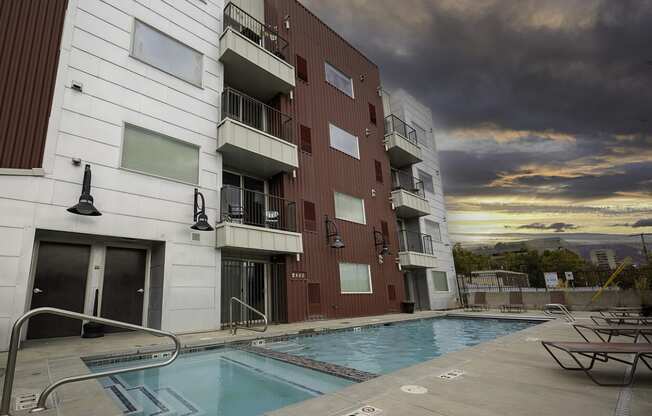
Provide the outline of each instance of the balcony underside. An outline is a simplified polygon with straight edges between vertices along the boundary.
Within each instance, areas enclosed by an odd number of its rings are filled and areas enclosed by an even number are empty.
[[[303,252],[302,241],[302,234],[270,228],[259,227],[234,223],[224,222],[216,226],[216,248],[227,250],[234,253],[269,254],[299,254]]]
[[[244,36],[236,32],[231,28],[227,28],[220,38],[220,61],[224,64],[225,83],[234,88],[257,98],[262,101],[268,101],[279,93],[287,94],[295,85],[294,67]]]
[[[402,268],[407,269],[422,269],[433,268],[437,267],[437,259],[434,255],[415,252],[410,251],[398,252],[399,258],[399,262]]]
[[[411,165],[422,161],[422,151],[418,145],[410,141],[401,135],[396,133],[391,133],[385,136],[385,143],[391,165],[397,167],[402,167]]]
[[[427,200],[424,198],[404,190],[400,189],[391,192],[392,204],[393,205],[397,216],[401,218],[416,218],[428,215],[431,213],[431,208]]]
[[[218,136],[217,149],[223,156],[223,163],[227,166],[233,167],[265,178],[270,177],[281,172],[290,172],[298,167],[298,153],[296,145],[275,137],[242,123],[226,118],[218,127]]]

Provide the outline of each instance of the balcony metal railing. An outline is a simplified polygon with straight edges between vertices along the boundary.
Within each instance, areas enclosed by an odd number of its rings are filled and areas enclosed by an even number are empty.
[[[234,89],[227,87],[222,93],[222,120],[226,118],[230,118],[271,135],[286,141],[292,143],[292,117],[264,103],[246,95]]]
[[[280,36],[277,31],[269,27],[252,16],[236,5],[229,2],[224,9],[224,30],[230,28],[283,60],[287,61],[286,50],[288,43],[285,39]]]
[[[399,118],[392,114],[389,114],[385,119],[385,134],[396,133],[402,136],[412,143],[418,146],[417,134],[416,130],[405,122]]]
[[[404,230],[399,230],[399,247],[400,251],[408,251],[432,255],[434,254],[432,241],[432,237],[430,235],[412,231]]]
[[[411,172],[407,171],[392,169],[392,189],[394,190],[401,189],[425,198],[425,193],[423,181],[421,179],[413,177]]]
[[[296,203],[277,196],[272,195],[228,185],[224,185],[221,190],[220,222],[230,222],[261,227],[296,232]]]

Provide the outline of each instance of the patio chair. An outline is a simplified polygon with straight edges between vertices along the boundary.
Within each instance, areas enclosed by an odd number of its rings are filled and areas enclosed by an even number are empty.
[[[232,222],[237,221],[242,222],[245,216],[245,212],[244,208],[240,205],[235,205],[229,204],[228,207],[228,212],[227,212],[225,220],[228,222]]]
[[[565,292],[563,291],[551,291],[549,292],[550,300],[549,304],[560,304],[565,306],[568,307],[567,303],[566,305]]]
[[[613,386],[624,387],[632,384],[635,376],[638,362],[641,361],[652,371],[652,344],[646,343],[597,343],[575,342],[562,342],[542,341],[542,345],[558,364],[564,369],[572,371],[582,371],[596,384],[602,386]],[[625,364],[630,367],[629,374],[625,380],[616,383],[599,381],[591,372],[596,362],[601,362],[605,363],[611,360]],[[573,361],[575,365],[564,365],[553,351],[554,350],[567,354]],[[581,361],[580,357],[588,358],[590,360],[587,365]],[[634,355],[630,362],[626,358],[630,355]],[[617,376],[621,377],[620,371]]]
[[[509,303],[501,305],[500,310],[505,313],[510,312],[516,312],[520,313],[526,310],[523,300],[522,292],[518,291],[519,292],[509,292]]]
[[[590,318],[596,325],[603,325],[607,326],[612,325],[652,325],[652,317],[640,316],[632,316],[612,317],[600,315],[591,315]]]
[[[587,342],[591,342],[586,335],[587,332],[591,332],[603,342],[611,342],[612,338],[618,336],[623,337],[632,338],[634,343],[641,339],[648,343],[652,343],[652,325],[595,325],[573,324],[573,327],[578,334]]]
[[[474,295],[474,302],[475,303],[469,304],[468,308],[472,311],[478,312],[487,310],[489,309],[487,304],[486,297],[486,292],[475,292]]]

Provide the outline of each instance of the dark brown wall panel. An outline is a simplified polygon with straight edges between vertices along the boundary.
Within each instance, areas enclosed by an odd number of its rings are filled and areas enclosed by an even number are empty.
[[[312,154],[299,153],[300,163],[296,179],[287,174],[284,183],[285,197],[299,202],[303,200],[314,202],[317,224],[317,232],[303,230],[304,219],[300,217],[298,223],[303,233],[304,253],[298,263],[294,257],[287,257],[288,272],[301,271],[306,273],[307,283],[320,283],[321,315],[331,318],[380,314],[395,311],[404,297],[403,275],[398,269],[394,259],[397,254],[398,232],[394,213],[389,202],[390,181],[377,182],[375,161],[379,161],[385,173],[390,171],[389,162],[382,142],[383,136],[382,123],[370,123],[369,103],[375,107],[377,120],[383,120],[382,105],[377,89],[381,85],[378,67],[344,40],[295,0],[266,0],[266,23],[279,28],[280,34],[289,41],[288,56],[303,56],[307,60],[308,83],[298,78],[293,100],[282,99],[283,110],[293,114],[296,134],[301,124],[310,127]],[[334,190],[365,199],[367,224],[363,225],[335,219],[346,246],[338,251],[327,246],[324,222],[324,215],[334,218]],[[370,264],[372,273],[373,295],[340,294],[339,261]],[[329,121],[358,136],[361,160],[357,160],[329,147]],[[292,282],[288,287],[288,316],[290,321],[304,320],[308,317],[307,285],[302,282]],[[355,99],[350,98],[325,81],[324,64],[325,60],[353,78]],[[392,255],[386,256],[383,264],[379,264],[377,250],[374,244],[373,227],[381,230],[381,220],[387,223]],[[394,285],[397,301],[389,301],[389,285]],[[286,30],[281,19],[288,14],[290,19],[290,29]],[[310,304],[310,316],[315,314],[314,305]],[[370,135],[366,137],[364,129],[369,129]]]
[[[41,167],[46,134],[56,76],[63,25],[68,0],[0,0],[0,168],[32,168]]]

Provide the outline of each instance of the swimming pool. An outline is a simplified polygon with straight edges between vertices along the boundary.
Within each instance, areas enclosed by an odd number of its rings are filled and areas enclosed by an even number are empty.
[[[384,374],[455,351],[497,338],[534,325],[539,322],[515,320],[458,318],[447,317],[412,321],[383,326],[369,327],[354,331],[343,331],[308,337],[296,337],[286,341],[275,343],[268,343],[265,347],[273,350],[377,374]]]
[[[323,394],[332,392],[352,384],[350,381],[241,351],[221,348],[220,349],[182,355],[172,364],[166,367],[122,374],[102,379],[101,383],[126,415],[146,416],[151,415],[163,416],[182,415],[186,416],[213,415],[235,416],[258,415]],[[91,371],[101,371],[134,366],[133,361],[115,364],[96,366],[90,365]]]

